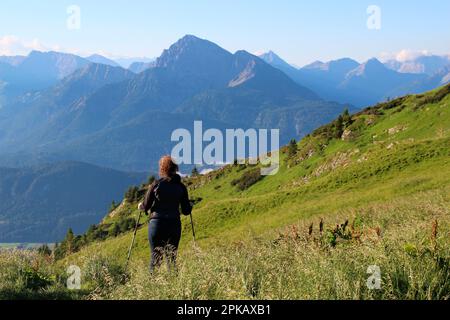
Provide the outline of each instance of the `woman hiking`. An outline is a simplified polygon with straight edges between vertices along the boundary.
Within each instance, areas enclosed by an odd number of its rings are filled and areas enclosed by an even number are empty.
[[[192,210],[192,206],[190,202],[187,189],[181,181],[181,177],[177,174],[178,170],[178,166],[170,156],[163,156],[159,162],[159,171],[160,179],[152,184],[145,197],[143,203],[139,203],[139,209],[143,211],[147,214],[150,210],[151,216],[148,233],[151,250],[150,272],[160,265],[164,256],[166,257],[168,268],[176,269],[176,259],[178,247],[181,236],[181,229],[180,208],[183,215],[190,215]]]

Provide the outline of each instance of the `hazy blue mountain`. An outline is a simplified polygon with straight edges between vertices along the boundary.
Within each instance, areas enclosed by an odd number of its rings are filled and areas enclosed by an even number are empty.
[[[259,55],[260,58],[270,65],[282,71],[292,79],[298,83],[299,84],[303,85],[302,80],[303,82],[303,80],[300,73],[298,69],[294,67],[282,59],[282,58],[272,51],[269,51],[269,52]]]
[[[386,68],[378,59],[371,59],[350,72],[346,76],[343,82],[339,85],[339,89],[345,94],[344,98],[350,101],[356,105],[370,105],[389,98],[393,98],[410,93],[415,93],[411,86],[416,82],[423,81],[427,76],[419,74],[400,73]]]
[[[273,52],[269,52],[260,56],[268,63],[282,71],[299,84],[311,89],[319,95],[323,99],[331,101],[337,101],[343,103],[351,103],[353,102],[342,98],[342,93],[338,88],[340,84],[344,79],[347,73],[358,67],[359,63],[351,59],[347,58],[326,62],[317,61],[299,69],[293,67]]]
[[[117,67],[121,66],[118,63],[101,55],[95,54],[84,58],[93,63],[100,64],[104,64],[110,66]]]
[[[11,151],[20,146],[16,142],[23,140],[32,145],[37,145],[44,140],[47,143],[57,137],[60,131],[64,129],[66,121],[70,121],[73,113],[85,99],[100,88],[109,84],[121,82],[132,78],[133,73],[120,67],[112,67],[107,65],[91,63],[77,70],[73,73],[60,81],[56,86],[46,90],[32,93],[15,100],[2,110],[0,110],[0,144]]]
[[[33,51],[26,57],[16,57],[13,59],[10,57],[3,59],[9,63],[4,62],[0,64],[7,64],[13,68],[6,71],[2,70],[5,67],[0,67],[0,79],[4,84],[0,94],[10,98],[27,92],[41,90],[53,86],[60,80],[74,72],[76,70],[90,63],[89,61],[75,55],[55,52],[43,52]],[[10,62],[16,59],[14,63]]]
[[[142,183],[146,179],[146,175],[138,173],[127,173],[76,162],[64,162],[21,169],[0,168],[0,242],[53,242],[61,240],[69,227],[73,228],[76,233],[84,232],[90,225],[96,223],[104,216],[113,200],[120,201],[124,193],[130,185]]]
[[[294,72],[298,71],[298,69],[294,67],[279,57],[275,52],[271,51],[269,51],[269,52],[261,54],[259,57],[266,62],[271,65],[279,69],[283,69],[283,72],[289,71],[287,72]]]
[[[55,52],[46,52],[32,51],[17,67],[19,71],[29,76],[39,78],[50,81],[52,83],[64,78],[72,73],[76,70],[90,63],[89,61],[78,56],[71,54]]]
[[[420,81],[415,82],[412,86],[411,84],[411,90],[413,90],[417,92],[422,92],[434,89],[440,86],[446,85],[446,84],[450,83],[450,65],[446,65],[448,66],[444,67],[433,74]]]
[[[390,69],[403,73],[407,73],[426,74],[430,76],[434,75],[445,67],[450,65],[450,59],[448,56],[424,55],[425,56],[420,56],[415,59],[409,61],[401,62],[394,60],[387,61],[385,64]]]
[[[343,103],[349,103],[358,107],[370,105],[391,98],[410,93],[416,93],[428,90],[433,82],[426,73],[407,73],[407,68],[403,69],[399,62],[390,62],[384,65],[376,59],[372,59],[362,64],[348,58],[327,62],[317,61],[297,70],[272,53],[268,53],[262,56],[266,61],[284,72],[296,82],[314,91],[323,99]],[[416,62],[422,65],[424,72],[431,72],[443,64],[433,57],[420,57]],[[406,72],[399,72],[395,70],[402,70]]]
[[[352,100],[349,100],[346,96],[339,88],[343,80],[344,80],[348,73],[360,66],[358,62],[349,58],[345,58],[326,62],[326,63],[318,61],[302,68],[298,72],[296,79],[297,82],[302,83],[316,92],[323,98],[327,100],[336,101],[343,103],[350,103],[359,106],[359,104]]]
[[[341,59],[335,60],[324,63],[318,61],[302,68],[301,71],[309,75],[320,74],[327,77],[332,81],[336,83],[340,81],[350,72],[360,66],[358,62],[352,59],[348,58],[343,58]]]

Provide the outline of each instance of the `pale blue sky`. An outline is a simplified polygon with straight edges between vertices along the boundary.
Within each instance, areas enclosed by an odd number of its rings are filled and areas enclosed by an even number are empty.
[[[425,50],[438,54],[450,54],[450,0],[341,0],[317,0],[313,1],[289,0],[96,0],[1,0],[0,5],[0,54],[16,54],[34,48],[53,49],[83,53],[102,53],[111,56],[140,56],[155,57],[179,38],[186,34],[193,34],[210,40],[233,52],[242,49],[255,53],[271,49],[290,62],[300,66],[315,60],[327,60],[348,56],[362,61],[374,56],[380,57],[382,53],[395,53],[403,50],[420,51]],[[67,7],[74,4],[81,8],[81,30],[73,31],[66,29]],[[369,30],[366,25],[368,17],[366,10],[369,5],[378,5],[381,9],[381,31]]]

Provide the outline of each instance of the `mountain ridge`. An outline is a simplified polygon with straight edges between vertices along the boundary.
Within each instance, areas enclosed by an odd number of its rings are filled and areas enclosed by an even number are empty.
[[[372,58],[361,64],[351,58],[344,58],[327,62],[316,61],[299,69],[294,68],[279,57],[272,62],[270,54],[260,56],[290,76],[294,81],[311,89],[327,100],[353,104],[358,107],[362,107],[399,96],[423,92],[434,88],[438,85],[430,87],[431,83],[436,83],[430,79],[445,71],[445,68],[439,68],[446,65],[445,61],[450,61],[442,57],[440,62],[426,62],[435,58],[425,56],[417,58],[414,63],[429,67],[423,67],[420,72],[407,73],[407,68],[401,68],[409,62],[388,61],[382,64],[377,58]],[[442,81],[439,85],[445,85]],[[446,79],[445,75],[441,78]]]
[[[92,84],[86,86],[88,94],[72,99],[69,107],[60,105],[53,100],[43,106],[54,105],[57,112],[49,111],[48,119],[39,123],[41,128],[38,132],[26,130],[27,124],[21,120],[21,131],[17,135],[12,128],[9,134],[0,134],[0,144],[5,150],[0,163],[9,164],[25,149],[48,158],[64,159],[70,155],[69,159],[90,162],[101,166],[105,164],[105,159],[100,153],[80,151],[78,157],[72,150],[93,150],[89,137],[96,136],[101,146],[110,144],[108,135],[112,132],[121,132],[127,137],[124,124],[133,122],[142,127],[145,123],[152,123],[154,135],[167,142],[162,148],[167,152],[170,146],[170,136],[160,137],[159,132],[167,134],[167,128],[162,128],[163,123],[157,124],[152,119],[154,113],[165,119],[164,114],[176,114],[176,121],[166,124],[172,131],[194,119],[203,120],[206,126],[210,123],[215,123],[219,128],[240,126],[247,128],[258,124],[269,123],[270,110],[283,110],[283,117],[289,117],[289,113],[296,114],[288,124],[280,119],[276,124],[280,126],[283,141],[294,135],[303,135],[342,111],[346,107],[335,103],[329,103],[322,100],[312,91],[296,83],[281,71],[269,65],[259,58],[243,50],[232,53],[207,40],[188,35],[182,38],[165,50],[150,68],[138,74],[129,75],[122,81],[113,81],[97,88]],[[109,153],[114,161],[106,160],[107,164],[119,169],[147,170],[145,166],[130,168],[130,163],[141,163],[141,160],[124,156],[120,149],[116,148]],[[150,131],[146,132],[145,127],[134,128],[129,127],[129,145],[134,147],[129,154],[134,155],[141,154],[139,145],[145,145]],[[309,108],[317,117],[314,123],[308,124],[302,118],[308,118]],[[156,160],[154,151],[149,149],[144,158]],[[6,116],[5,123],[17,123],[13,116],[13,121]],[[134,132],[142,132],[143,136],[135,138]],[[92,159],[91,154],[97,154],[98,159]],[[43,92],[37,92],[36,96],[43,96]],[[30,161],[41,157],[31,156]],[[30,146],[26,145],[32,141],[36,141]],[[59,110],[68,110],[64,114]],[[216,109],[220,105],[223,110]],[[15,138],[7,140],[8,136]],[[75,76],[67,78],[73,80]],[[35,108],[40,108],[38,103]]]

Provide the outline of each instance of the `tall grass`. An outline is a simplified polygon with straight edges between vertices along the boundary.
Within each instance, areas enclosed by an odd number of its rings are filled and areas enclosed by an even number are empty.
[[[146,259],[135,258],[128,271],[124,271],[122,260],[113,255],[96,254],[83,256],[78,262],[82,271],[82,291],[70,291],[65,288],[67,276],[63,267],[33,251],[0,251],[0,299],[7,299],[428,299],[450,299],[450,219],[448,195],[440,191],[434,192],[430,191],[388,202],[380,203],[362,208],[344,210],[301,222],[245,241],[240,241],[202,248],[188,245],[180,254],[177,272],[169,272],[164,266],[150,276]],[[368,266],[379,266],[381,273],[381,288],[372,290],[367,286]]]
[[[436,194],[428,193],[423,195],[369,207],[364,212],[346,211],[324,218],[325,226],[321,234],[318,220],[308,221],[282,229],[276,237],[255,237],[250,241],[229,243],[205,250],[197,247],[189,248],[180,256],[178,274],[170,273],[164,267],[151,276],[148,272],[147,261],[141,260],[132,265],[128,281],[105,291],[97,291],[95,298],[102,299],[450,299],[450,242],[448,237],[450,229],[448,206],[443,198]],[[368,267],[374,265],[381,267],[381,290],[372,290],[367,287]],[[329,240],[328,234],[336,229],[336,224],[349,219],[346,236],[342,233],[334,246]],[[437,230],[432,226],[437,219],[439,226]],[[313,233],[308,232],[312,221]]]
[[[4,250],[0,252],[0,300],[11,299],[18,299],[20,300],[27,299],[31,300],[36,299],[62,299],[66,300],[71,299],[78,299],[84,296],[85,292],[81,291],[76,292],[66,290],[66,284],[67,276],[63,269],[53,264],[49,257],[43,257],[35,251],[27,250]]]

